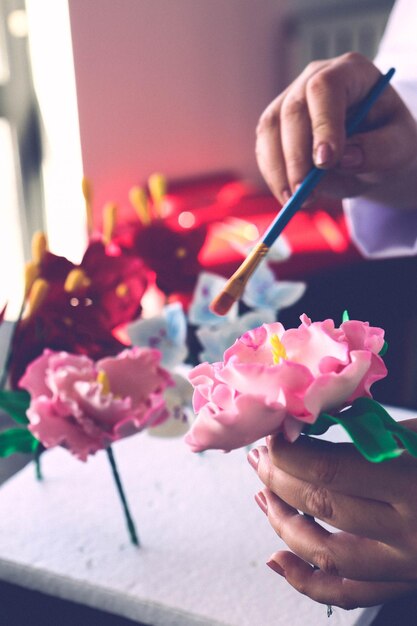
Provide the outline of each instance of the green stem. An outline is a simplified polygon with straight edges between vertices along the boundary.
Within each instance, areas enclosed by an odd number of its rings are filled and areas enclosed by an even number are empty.
[[[35,470],[36,480],[41,481],[43,480],[43,476],[41,467],[41,463],[40,461],[41,455],[45,448],[44,448],[42,444],[39,444],[36,448],[34,454]]]
[[[138,546],[140,545],[139,539],[136,530],[135,525],[131,516],[126,498],[121,481],[120,476],[118,472],[115,460],[111,447],[108,447],[106,450],[109,460],[116,485],[122,505],[124,512],[129,533],[132,544]]]

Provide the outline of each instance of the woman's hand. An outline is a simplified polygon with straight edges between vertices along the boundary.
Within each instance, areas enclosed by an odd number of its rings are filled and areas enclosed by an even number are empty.
[[[331,170],[319,186],[320,193],[340,197],[367,195],[371,198],[405,208],[414,206],[417,193],[417,124],[405,105],[391,85],[387,88],[372,108],[360,132],[346,140],[345,123],[348,111],[362,100],[378,80],[380,73],[368,59],[356,53],[349,53],[333,59],[311,63],[295,81],[267,107],[258,124],[256,152],[259,168],[274,195],[282,204],[289,198],[314,164],[318,167]]]
[[[348,609],[376,605],[411,591],[417,589],[417,461],[407,453],[396,459],[378,464],[369,463],[358,453],[352,444],[337,444],[302,436],[294,443],[288,443],[280,437],[269,438],[267,447],[263,446],[251,451],[248,458],[266,487],[255,498],[274,529],[292,551],[275,552],[268,563],[272,569],[284,576],[295,589],[319,602]],[[299,513],[305,513],[342,531],[337,533],[330,532],[313,520]],[[417,420],[402,423],[417,430]]]

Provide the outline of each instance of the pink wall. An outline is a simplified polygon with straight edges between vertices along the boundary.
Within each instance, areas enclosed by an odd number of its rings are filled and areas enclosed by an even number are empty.
[[[279,50],[281,19],[285,0],[69,0],[74,52],[84,172],[94,183],[96,209],[110,199],[126,206],[128,189],[134,184],[142,183],[151,172],[160,171],[171,177],[212,172],[227,168],[252,178],[258,177],[254,153],[254,133],[258,116],[282,83]]]

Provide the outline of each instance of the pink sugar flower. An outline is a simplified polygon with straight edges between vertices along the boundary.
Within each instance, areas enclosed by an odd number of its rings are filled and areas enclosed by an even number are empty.
[[[305,425],[314,423],[321,412],[333,413],[347,407],[358,397],[371,397],[370,388],[374,382],[386,376],[387,370],[379,354],[384,344],[384,330],[359,321],[346,321],[337,329],[331,319],[314,323],[303,314],[299,328],[285,330],[281,323],[265,324],[242,335],[224,354],[224,360],[213,364],[203,363],[194,368],[188,376],[194,388],[193,407],[197,417],[185,439],[194,452],[215,448],[228,451],[251,443],[265,436],[282,432],[288,440],[293,441],[298,437]]]
[[[89,455],[109,446],[116,440],[136,433],[147,427],[162,423],[168,416],[163,393],[165,388],[173,384],[168,372],[159,366],[160,354],[157,350],[135,347],[123,351],[115,357],[108,357],[95,362],[86,356],[47,350],[29,365],[19,384],[31,394],[31,401],[27,414],[30,423],[28,427],[31,432],[47,448],[60,445],[66,448],[81,460],[85,461]]]

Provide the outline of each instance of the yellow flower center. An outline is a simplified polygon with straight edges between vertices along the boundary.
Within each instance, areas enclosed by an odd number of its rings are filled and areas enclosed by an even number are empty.
[[[129,195],[129,199],[134,208],[139,219],[142,224],[146,226],[151,223],[151,216],[148,204],[148,200],[145,192],[143,188],[136,186],[130,190]]]
[[[32,261],[30,261],[25,264],[24,276],[25,274],[25,297],[27,297],[35,281],[39,276],[39,265]]]
[[[117,206],[113,203],[109,202],[104,206],[103,211],[103,240],[105,244],[108,244],[111,240],[116,223],[117,215]]]
[[[45,299],[46,296],[49,289],[49,284],[45,279],[41,278],[37,278],[33,283],[28,296],[27,307],[25,314],[25,318],[28,318],[34,314],[39,308]]]
[[[101,370],[100,370],[97,375],[97,381],[102,387],[102,393],[105,395],[109,394],[111,390],[110,387],[110,383],[109,378],[105,371]]]
[[[154,173],[149,177],[148,182],[149,189],[153,202],[158,205],[166,194],[167,186],[167,182],[165,176],[160,173]]]
[[[64,286],[64,292],[71,293],[81,289],[89,287],[91,285],[91,281],[86,274],[81,268],[75,268],[69,272],[66,278]]]
[[[40,264],[48,248],[47,243],[46,234],[40,231],[38,231],[33,234],[32,241],[32,259],[35,264]]]
[[[272,347],[273,360],[274,364],[278,364],[281,359],[287,360],[287,355],[285,349],[281,341],[278,336],[275,334],[271,336],[270,340]]]
[[[91,182],[84,176],[82,180],[82,192],[84,197],[86,214],[87,232],[89,236],[93,233],[93,219],[92,196],[92,189]]]
[[[122,298],[128,295],[129,294],[129,290],[128,286],[124,283],[119,283],[116,288],[115,291],[116,295],[120,298]]]

